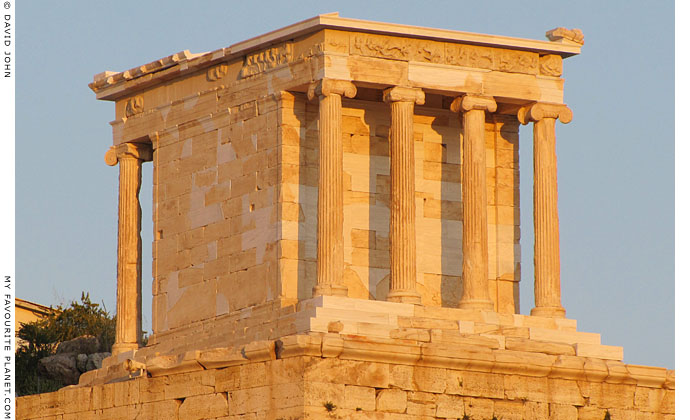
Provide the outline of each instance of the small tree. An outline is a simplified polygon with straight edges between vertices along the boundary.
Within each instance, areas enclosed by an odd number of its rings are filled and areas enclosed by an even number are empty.
[[[18,337],[25,341],[17,350],[15,359],[17,390],[18,395],[26,395],[54,391],[66,385],[41,376],[38,371],[38,363],[40,359],[53,355],[57,348],[57,343],[75,338],[84,335],[90,335],[98,338],[100,345],[99,352],[109,352],[114,342],[115,332],[115,318],[99,305],[91,302],[88,293],[82,293],[80,302],[73,301],[68,308],[57,307],[59,312],[52,313],[40,320],[26,324],[22,324],[18,332]]]

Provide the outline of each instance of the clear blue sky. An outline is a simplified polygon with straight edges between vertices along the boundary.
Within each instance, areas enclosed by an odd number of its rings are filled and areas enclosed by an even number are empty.
[[[565,100],[575,114],[570,125],[557,125],[563,304],[569,318],[578,319],[578,330],[601,333],[603,344],[625,346],[625,362],[674,368],[674,4],[670,1],[435,1],[243,1],[123,1],[17,2],[16,194],[16,251],[17,297],[48,305],[64,304],[79,297],[83,289],[114,313],[116,276],[117,169],[105,165],[102,157],[113,140],[108,122],[114,119],[114,103],[97,101],[87,86],[94,74],[107,70],[122,71],[188,48],[193,53],[214,50],[322,13],[337,11],[345,17],[544,40],[544,32],[558,26],[582,29],[586,37],[582,54],[564,61]],[[533,306],[531,126],[521,130],[522,278],[522,314]],[[147,181],[141,191],[144,205],[144,323],[150,332],[151,187]],[[149,164],[143,178],[152,179]]]

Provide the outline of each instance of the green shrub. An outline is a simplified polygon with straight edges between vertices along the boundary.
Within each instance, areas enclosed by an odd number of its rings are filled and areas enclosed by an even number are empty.
[[[22,324],[18,332],[18,337],[24,341],[17,350],[15,357],[17,394],[21,396],[54,391],[66,385],[57,381],[41,376],[38,371],[38,363],[40,359],[55,354],[59,342],[70,340],[83,335],[89,335],[97,337],[100,343],[99,352],[110,352],[114,342],[116,319],[99,305],[91,302],[88,293],[82,293],[80,302],[73,301],[68,308],[57,307],[57,312],[51,314],[40,320],[26,324]]]

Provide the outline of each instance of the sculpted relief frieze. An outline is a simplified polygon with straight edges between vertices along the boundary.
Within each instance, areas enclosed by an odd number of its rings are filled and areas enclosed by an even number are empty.
[[[334,52],[339,53],[348,54],[350,49],[350,33],[330,30],[326,30],[325,35],[324,46],[323,51],[330,52]]]
[[[489,48],[468,45],[450,44],[446,44],[446,64],[477,68],[487,69],[491,70],[494,66],[494,56],[493,51]]]
[[[351,34],[350,54],[389,59],[454,65],[459,66],[506,72],[530,74],[536,75],[540,73],[540,59],[538,53],[462,44],[446,43],[430,40],[422,40],[370,34]],[[549,62],[550,66],[557,64]]]
[[[359,33],[350,34],[332,33],[319,43],[297,43],[296,46],[291,42],[278,45],[247,55],[240,73],[241,78],[252,76],[281,65],[318,55],[333,52],[370,57],[404,61],[443,64],[495,71],[536,75],[560,76],[562,72],[562,58],[557,55],[546,55],[540,58],[538,53],[472,45]],[[209,80],[216,80],[223,77],[224,67],[212,68],[207,76]]]
[[[378,57],[401,60],[409,60],[411,55],[411,46],[409,40],[398,38],[381,36],[363,35],[358,35],[353,36],[351,46],[351,53],[365,56]]]
[[[245,61],[240,73],[242,78],[258,74],[262,72],[290,62],[293,60],[293,47],[292,43],[287,43],[280,45],[271,47],[255,53],[249,54],[245,57]]]
[[[560,77],[562,73],[562,58],[557,55],[546,55],[539,58],[539,68],[540,74],[544,75]]]
[[[144,111],[144,102],[142,96],[134,96],[136,97],[129,98],[126,103],[125,109],[125,113],[126,117],[131,117]]]
[[[319,43],[311,46],[297,55],[295,59],[298,60],[306,59],[313,56],[320,54],[324,52],[324,45],[323,43]]]
[[[418,40],[414,49],[414,61],[426,62],[435,63],[444,63],[444,51],[443,44],[434,42],[434,43]]]
[[[444,59],[444,52],[443,43],[438,42],[382,36],[358,34],[352,36],[351,49],[351,54],[407,61],[415,61],[437,63],[443,63]]]
[[[221,79],[227,74],[228,70],[228,64],[220,64],[211,68],[207,72],[207,81],[216,81]]]
[[[493,69],[500,71],[517,73],[538,74],[539,55],[536,53],[509,50],[495,49],[494,53],[496,57],[496,67]]]
[[[332,38],[328,40],[327,45],[327,50],[332,51],[344,53],[348,53],[349,49],[349,46],[347,42],[347,39],[344,40],[340,39],[334,39]]]
[[[453,44],[446,44],[446,64],[506,72],[533,74],[538,74],[539,57],[537,53],[501,49],[469,45]]]

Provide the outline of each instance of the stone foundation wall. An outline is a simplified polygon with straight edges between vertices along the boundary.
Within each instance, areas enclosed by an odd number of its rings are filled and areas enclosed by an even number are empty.
[[[551,364],[535,363],[538,358],[519,351],[487,350],[474,354],[468,345],[458,344],[458,352],[435,350],[430,346],[371,341],[326,334],[290,337],[278,342],[255,343],[238,352],[220,351],[196,354],[197,358],[149,371],[152,376],[87,387],[66,388],[57,392],[18,398],[18,419],[100,419],[294,419],[463,419],[502,419],[507,420],[558,419],[603,420],[608,412],[612,420],[675,418],[675,382],[671,372],[575,356],[550,356]],[[415,350],[421,352],[417,358],[408,358]]]

